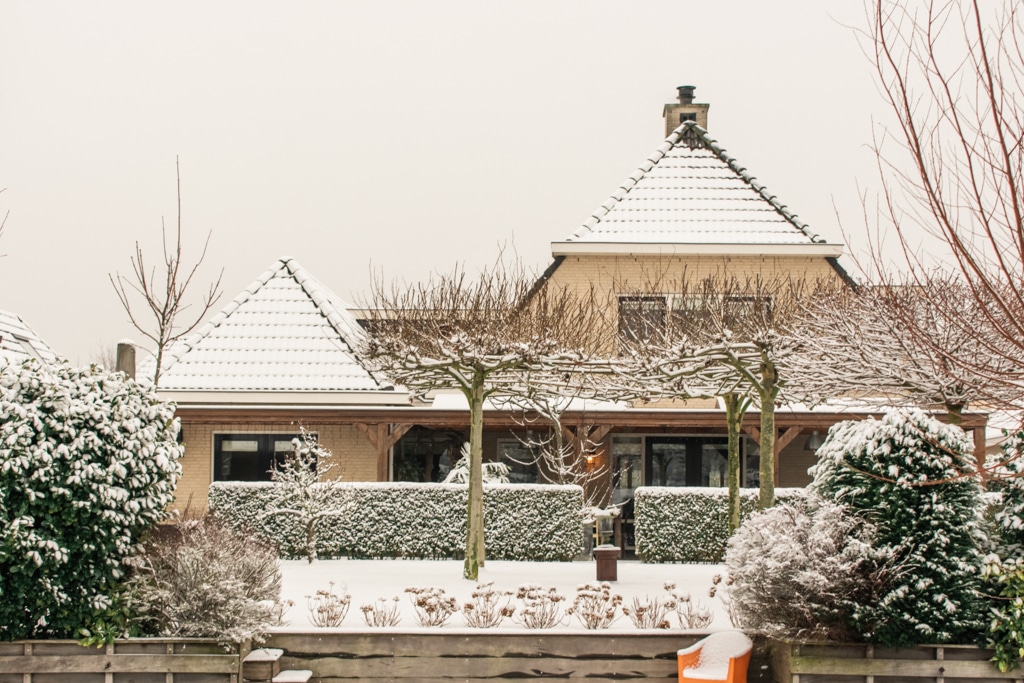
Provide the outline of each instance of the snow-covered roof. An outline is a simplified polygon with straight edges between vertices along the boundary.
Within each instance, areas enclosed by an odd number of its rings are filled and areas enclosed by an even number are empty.
[[[19,364],[29,359],[34,358],[50,364],[58,359],[52,350],[21,317],[11,312],[0,310],[0,357],[13,364]]]
[[[754,253],[800,254],[839,257],[843,245],[828,243],[814,232],[762,185],[695,122],[687,121],[680,125],[665,141],[578,230],[565,240],[551,243],[553,255],[592,253]]]
[[[405,394],[367,370],[355,351],[365,332],[348,310],[348,305],[315,278],[292,258],[284,257],[275,263],[194,335],[173,347],[165,361],[159,384],[161,393],[180,402],[203,400],[196,392],[207,393],[209,401],[225,401],[224,391],[245,394],[241,402],[277,400],[290,393],[324,396],[297,400],[319,402],[330,396],[330,402],[389,403],[406,401]],[[148,369],[140,368],[140,378],[152,374],[152,358]]]

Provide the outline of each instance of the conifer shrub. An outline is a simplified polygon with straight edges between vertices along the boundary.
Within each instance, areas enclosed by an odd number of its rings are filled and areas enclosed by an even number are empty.
[[[923,643],[974,643],[986,624],[984,601],[980,598],[982,553],[980,489],[973,464],[973,444],[960,428],[943,424],[920,411],[889,411],[882,419],[843,422],[834,426],[817,454],[820,462],[811,468],[813,492],[840,505],[875,527],[874,548],[889,555],[904,571],[894,572],[877,601],[859,606],[852,624],[863,639],[887,646],[906,647]]]
[[[143,387],[119,373],[108,373],[95,367],[80,369],[31,361],[17,366],[0,362],[0,640],[55,637],[107,642],[125,629],[124,597],[125,563],[142,534],[164,517],[180,472],[181,447],[175,443],[178,429],[173,406],[160,400],[152,389]]]

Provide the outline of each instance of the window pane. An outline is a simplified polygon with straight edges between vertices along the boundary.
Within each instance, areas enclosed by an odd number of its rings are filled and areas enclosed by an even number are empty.
[[[257,452],[259,445],[257,439],[247,440],[243,440],[225,439],[221,441],[221,450],[227,452]]]
[[[644,341],[650,339],[664,328],[666,309],[665,297],[619,297],[619,334],[628,341]]]

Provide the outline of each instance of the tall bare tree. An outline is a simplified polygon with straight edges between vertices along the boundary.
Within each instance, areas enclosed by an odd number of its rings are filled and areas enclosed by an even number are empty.
[[[574,385],[585,380],[585,370],[600,362],[593,346],[593,317],[599,308],[565,288],[539,287],[521,266],[499,262],[474,280],[462,268],[414,286],[385,285],[380,280],[375,283],[369,309],[370,333],[361,352],[376,368],[398,383],[423,394],[438,389],[456,389],[464,395],[470,407],[469,474],[467,512],[467,531],[464,576],[474,581],[486,557],[483,532],[482,463],[483,406],[488,397],[513,395],[530,390],[577,393]]]
[[[161,218],[161,230],[163,254],[163,267],[159,274],[155,267],[148,267],[139,241],[135,245],[135,254],[131,257],[132,276],[122,276],[119,272],[108,276],[115,291],[133,326],[155,345],[155,366],[153,380],[154,386],[159,384],[165,354],[169,347],[195,329],[221,296],[222,269],[203,295],[200,305],[189,317],[183,318],[190,306],[186,301],[186,295],[205,257],[212,232],[208,233],[199,257],[191,268],[183,263],[180,164],[176,158],[177,194],[177,218],[174,245],[168,245],[166,228]],[[131,301],[140,296],[143,303],[137,307]]]
[[[1024,10],[1018,1],[984,2],[977,0],[915,1],[871,0],[866,40],[882,91],[897,124],[877,134],[875,144],[883,188],[882,217],[895,234],[914,282],[926,288],[934,266],[943,259],[957,271],[965,292],[978,304],[971,318],[948,317],[948,324],[961,326],[963,333],[975,332],[976,343],[1011,366],[1002,376],[1019,389],[1024,383],[1024,128]],[[947,359],[981,375],[996,376],[984,357],[966,358],[948,352]],[[918,248],[921,234],[931,241],[927,255]],[[876,261],[883,261],[876,243]]]

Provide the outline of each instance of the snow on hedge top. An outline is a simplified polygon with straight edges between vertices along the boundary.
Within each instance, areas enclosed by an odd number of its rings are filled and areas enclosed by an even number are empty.
[[[25,361],[34,358],[47,363],[55,362],[57,356],[52,350],[25,322],[21,317],[11,312],[0,310],[0,361],[5,360],[14,365],[20,364]]]
[[[651,155],[575,233],[565,240],[553,244],[553,252],[557,255],[575,243],[783,245],[826,246],[825,240],[815,234],[700,127],[695,122],[685,122]],[[839,256],[840,245],[828,245],[834,252],[826,255]]]
[[[274,264],[194,335],[173,348],[161,374],[160,391],[335,392],[366,392],[391,391],[391,385],[375,377],[363,364],[355,351],[364,333],[345,302],[318,281],[292,258],[284,257]],[[151,368],[139,372],[140,377],[152,376]]]

